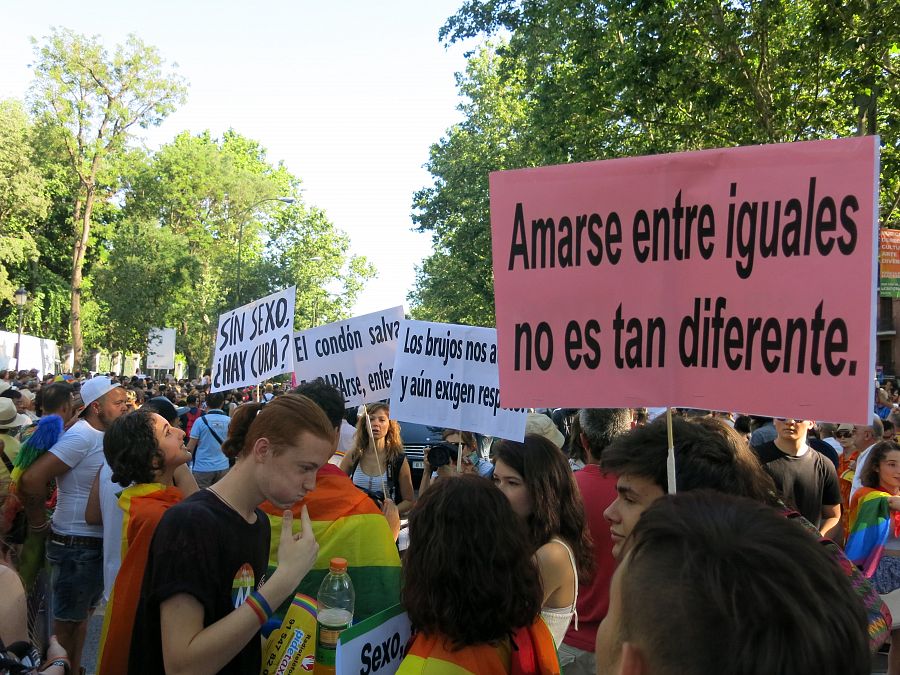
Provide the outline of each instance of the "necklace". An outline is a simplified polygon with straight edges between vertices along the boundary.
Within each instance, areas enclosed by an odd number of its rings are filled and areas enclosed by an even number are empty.
[[[251,521],[246,517],[229,501],[222,495],[211,486],[206,488],[213,494],[224,504],[229,508],[239,515],[241,518],[250,523],[254,522]]]

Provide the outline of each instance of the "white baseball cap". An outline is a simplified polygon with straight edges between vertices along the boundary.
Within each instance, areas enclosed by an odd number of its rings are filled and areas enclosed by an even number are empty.
[[[85,407],[86,408],[106,394],[115,388],[120,387],[120,383],[114,383],[106,376],[97,376],[83,382],[80,389],[81,398]]]

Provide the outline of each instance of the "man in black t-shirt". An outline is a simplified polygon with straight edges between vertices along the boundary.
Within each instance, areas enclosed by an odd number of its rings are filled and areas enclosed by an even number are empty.
[[[809,420],[777,419],[774,422],[777,435],[775,440],[753,448],[764,468],[771,476],[786,502],[797,509],[800,514],[818,527],[823,536],[839,541],[841,498],[836,470],[831,462],[807,445],[807,431],[813,425]]]

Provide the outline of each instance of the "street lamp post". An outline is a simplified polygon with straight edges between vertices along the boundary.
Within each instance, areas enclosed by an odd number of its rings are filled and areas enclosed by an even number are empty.
[[[15,301],[18,308],[18,336],[16,348],[16,369],[17,371],[21,370],[21,359],[20,355],[23,330],[23,319],[24,305],[26,304],[28,295],[27,291],[24,287],[20,287],[15,293]]]
[[[291,197],[276,197],[263,199],[253,204],[242,211],[240,215],[237,260],[237,289],[236,306],[242,305],[241,290],[241,272],[242,250],[242,243],[244,220],[246,216],[252,213],[252,211],[262,204],[271,201],[278,201],[289,205],[297,201]]]

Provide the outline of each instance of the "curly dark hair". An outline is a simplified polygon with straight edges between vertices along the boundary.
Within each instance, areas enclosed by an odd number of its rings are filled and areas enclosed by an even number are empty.
[[[164,456],[156,440],[153,422],[153,411],[139,410],[121,416],[112,423],[105,433],[103,441],[103,450],[106,460],[113,472],[112,481],[126,488],[133,483],[153,483],[156,479],[156,472],[164,467]]]
[[[880,488],[879,466],[889,452],[894,451],[900,451],[900,445],[893,441],[880,441],[874,445],[870,452],[860,477],[862,485],[871,488]]]
[[[542,436],[527,433],[523,443],[504,440],[495,445],[493,453],[496,461],[501,461],[521,475],[530,495],[533,507],[527,521],[532,547],[532,553],[556,536],[562,538],[572,549],[581,582],[588,581],[595,567],[592,543],[581,496],[566,458],[557,446]]]
[[[423,495],[411,512],[409,525],[410,541],[402,571],[404,581],[401,599],[415,629],[427,635],[442,635],[457,649],[476,644],[497,642],[521,627],[531,625],[540,611],[542,600],[541,582],[525,529],[504,495],[489,482],[479,476],[464,476],[438,481]],[[477,570],[477,583],[472,583],[473,570]]]

